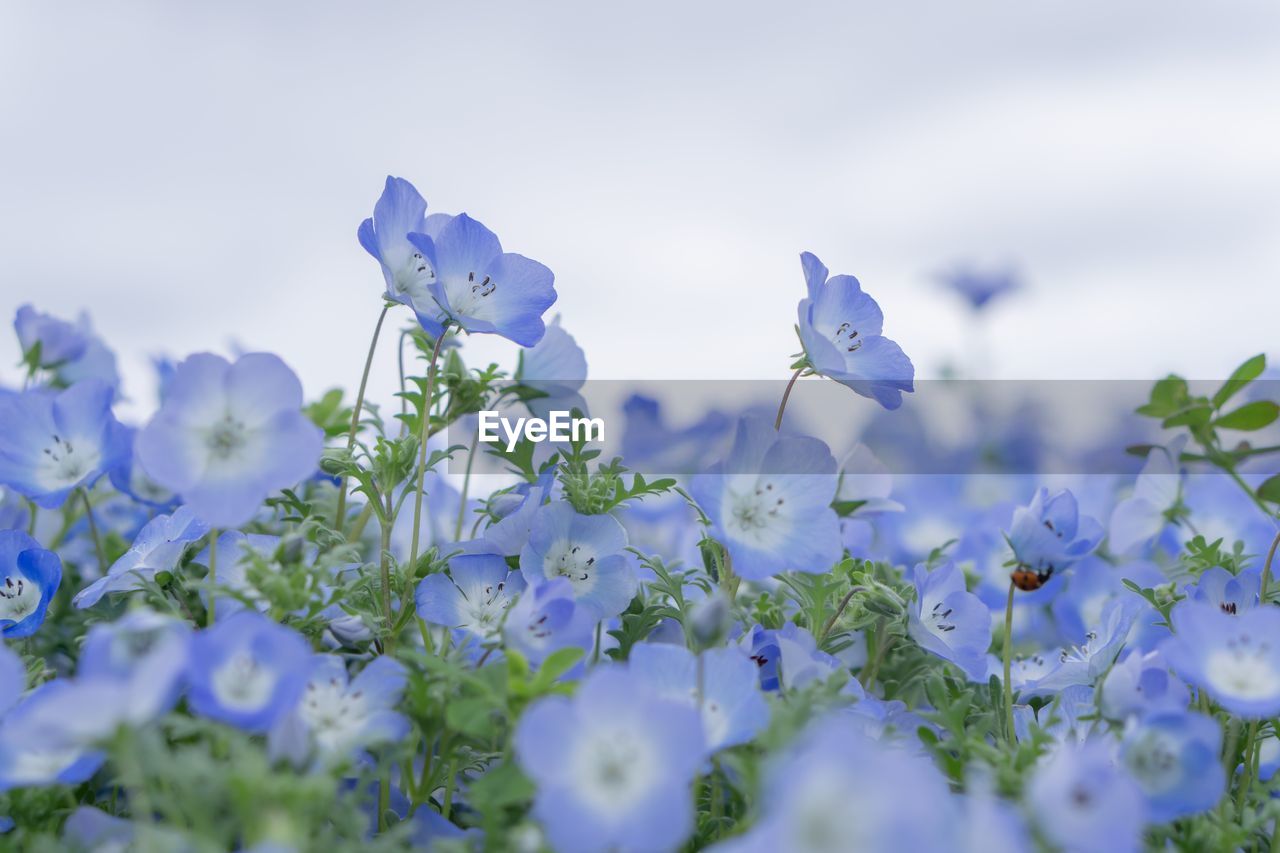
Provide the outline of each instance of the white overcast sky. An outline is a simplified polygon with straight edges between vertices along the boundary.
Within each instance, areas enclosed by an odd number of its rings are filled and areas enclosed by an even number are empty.
[[[886,331],[913,356],[921,376],[936,376],[948,359],[982,356],[985,376],[1150,378],[1171,369],[1210,379],[1258,350],[1280,356],[1280,4],[1256,2],[995,3],[493,2],[59,3],[11,0],[0,5],[0,312],[6,320],[23,301],[66,316],[86,309],[122,358],[128,393],[150,405],[149,353],[225,349],[230,340],[283,355],[313,394],[332,384],[354,385],[380,303],[381,277],[354,237],[389,172],[414,180],[435,211],[468,212],[498,232],[506,248],[539,259],[555,270],[564,323],[584,346],[596,378],[784,378],[794,349],[794,305],[804,290],[796,255],[812,249],[836,271],[856,274],[886,310]],[[931,283],[931,273],[960,261],[1018,266],[1030,289],[993,309],[980,345],[959,302]],[[386,345],[371,387],[385,401],[394,385],[394,348]],[[15,379],[16,343],[0,347],[0,379]],[[484,356],[508,350],[471,339]]]

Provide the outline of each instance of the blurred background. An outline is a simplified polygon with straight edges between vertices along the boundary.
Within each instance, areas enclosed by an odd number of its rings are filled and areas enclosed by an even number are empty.
[[[1220,377],[1253,352],[1276,352],[1280,329],[1280,5],[1259,3],[822,3],[787,9],[775,3],[322,3],[119,4],[8,2],[0,6],[0,314],[7,323],[22,302],[69,318],[84,310],[119,355],[128,403],[143,414],[154,406],[150,356],[238,346],[277,352],[300,373],[309,394],[357,381],[384,287],[378,268],[354,238],[390,173],[412,179],[435,211],[470,213],[499,233],[506,249],[535,257],[555,270],[563,323],[585,349],[595,379],[785,379],[795,342],[795,307],[804,290],[797,254],[811,249],[835,271],[856,274],[886,310],[886,334],[903,344],[923,379],[948,373],[1005,378],[1152,378],[1172,369],[1197,378]],[[938,275],[959,268],[1017,276],[1023,287],[974,312]],[[393,336],[386,336],[371,384],[371,399],[389,402],[396,381]],[[472,363],[512,355],[500,341],[471,338]],[[0,383],[17,382],[18,347],[11,337],[0,353]]]

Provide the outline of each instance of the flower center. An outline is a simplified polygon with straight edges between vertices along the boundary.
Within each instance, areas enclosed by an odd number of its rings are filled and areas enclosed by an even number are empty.
[[[52,443],[42,450],[42,458],[38,464],[38,471],[42,481],[56,488],[63,488],[75,485],[94,469],[100,457],[95,449],[86,449],[83,445],[73,446],[71,442],[57,434],[52,434]]]
[[[227,415],[210,429],[206,436],[206,445],[212,457],[221,460],[226,460],[232,457],[247,444],[247,430],[244,424],[231,416]]]
[[[842,348],[847,352],[854,352],[861,348],[863,342],[859,338],[859,331],[852,328],[850,323],[846,322],[840,325],[832,336],[832,341],[838,348]]]
[[[243,652],[234,655],[213,675],[212,684],[214,691],[224,705],[236,710],[256,710],[266,705],[269,700],[277,679],[274,673],[261,666],[258,661],[248,654]]]
[[[478,635],[487,638],[495,636],[501,618],[509,603],[505,595],[505,582],[500,582],[495,585],[491,584],[485,586],[475,601],[467,597],[466,613],[469,621],[463,627]]]
[[[1207,677],[1212,687],[1227,695],[1244,699],[1259,699],[1273,696],[1280,691],[1280,675],[1269,659],[1269,644],[1265,642],[1256,642],[1246,633],[1227,641],[1226,647],[1213,652],[1206,662]]]
[[[559,553],[553,551],[547,555],[545,565],[547,577],[562,576],[568,578],[573,586],[576,595],[582,595],[594,588],[596,577],[595,566],[597,558],[593,551],[585,550],[582,545],[566,541]]]
[[[746,538],[759,542],[763,537],[763,532],[772,524],[778,520],[785,504],[785,499],[777,495],[772,482],[756,483],[754,488],[731,495],[730,504],[730,526]]]
[[[42,597],[40,588],[22,575],[18,574],[5,577],[0,587],[0,621],[10,620],[15,624],[20,622],[37,609]]]

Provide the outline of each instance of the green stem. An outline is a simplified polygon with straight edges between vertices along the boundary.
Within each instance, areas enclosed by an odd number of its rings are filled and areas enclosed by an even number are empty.
[[[1242,816],[1253,776],[1257,771],[1253,768],[1254,746],[1256,741],[1259,724],[1258,720],[1252,720],[1250,724],[1246,735],[1243,772],[1237,797],[1236,808],[1238,817]]]
[[[786,387],[778,409],[775,421],[775,431],[780,430],[786,406],[795,383],[805,368],[801,367],[794,372]]]
[[[210,529],[210,535],[208,577],[209,586],[208,599],[208,606],[206,616],[206,627],[211,627],[215,624],[216,603],[215,599],[217,547],[219,535],[217,529]]]
[[[890,643],[890,638],[885,636],[885,620],[881,618],[873,635],[875,647],[873,658],[860,674],[860,680],[865,688],[870,688],[878,674],[878,670]]]
[[[839,604],[836,610],[826,622],[817,640],[819,644],[825,641],[839,618],[845,610],[853,597],[857,592],[861,591],[865,588],[855,584],[842,599]]]
[[[442,815],[447,821],[450,816],[453,791],[453,783],[457,772],[456,768],[457,760],[456,755],[450,758],[447,770],[447,775],[444,781],[444,791],[441,812]]]
[[[385,303],[379,315],[370,343],[357,394],[350,424],[347,446],[347,454],[351,453],[354,447],[369,375],[381,329],[391,303]],[[347,481],[345,474],[340,481],[335,525],[335,529],[341,532],[345,526],[345,516]]]
[[[86,489],[80,487],[79,492],[83,501],[86,517],[95,548],[96,556],[103,574],[107,572],[108,566],[98,529],[93,514],[90,499]]]
[[[1003,654],[1003,687],[1005,711],[1005,721],[1008,738],[1011,744],[1016,741],[1014,725],[1013,698],[1011,679],[1012,647],[1012,626],[1014,595],[1017,588],[1011,580],[1007,600],[1004,625]]]
[[[1269,582],[1272,576],[1272,565],[1279,546],[1280,548],[1280,533],[1279,531],[1273,539],[1266,558],[1260,582],[1260,602],[1265,604],[1267,595]]]
[[[420,428],[420,442],[411,545],[409,564],[411,568],[416,566],[419,546],[423,492],[426,469],[426,452],[430,429],[431,412],[438,359],[444,340],[448,333],[447,325],[436,339],[428,369],[427,381],[424,392]]]
[[[383,647],[384,653],[394,655],[396,643],[394,632],[392,605],[390,560],[391,535],[394,523],[392,495],[388,492],[386,499],[385,517],[381,519],[380,562],[380,574],[386,636]]]
[[[29,536],[34,538],[37,520],[37,512],[38,508],[34,501],[27,499],[29,516],[28,529],[27,531]]]
[[[460,542],[463,528],[474,459],[477,449],[479,436],[478,431],[472,438],[460,496],[460,500],[455,530],[454,540]]]

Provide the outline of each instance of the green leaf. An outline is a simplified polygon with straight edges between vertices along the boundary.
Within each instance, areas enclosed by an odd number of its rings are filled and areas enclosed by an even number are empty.
[[[1266,359],[1264,354],[1259,354],[1249,359],[1239,366],[1213,396],[1213,407],[1220,409],[1230,398],[1260,375],[1266,367]]]
[[[1246,404],[1227,414],[1221,416],[1214,422],[1214,426],[1220,428],[1248,431],[1257,430],[1269,425],[1280,417],[1280,405],[1271,401],[1257,401]]]
[[[1163,428],[1170,428],[1178,426],[1200,427],[1209,425],[1214,411],[1209,405],[1200,403],[1188,406],[1165,418],[1162,423]]]
[[[555,651],[544,660],[532,682],[533,687],[539,692],[545,691],[562,675],[567,672],[586,654],[582,648],[570,647]]]
[[[1280,504],[1280,473],[1266,480],[1258,489],[1257,494],[1262,500]]]
[[[1178,376],[1170,375],[1164,379],[1157,381],[1153,387],[1151,393],[1149,403],[1136,409],[1138,414],[1156,418],[1166,418],[1178,412],[1190,400],[1186,381]]]

